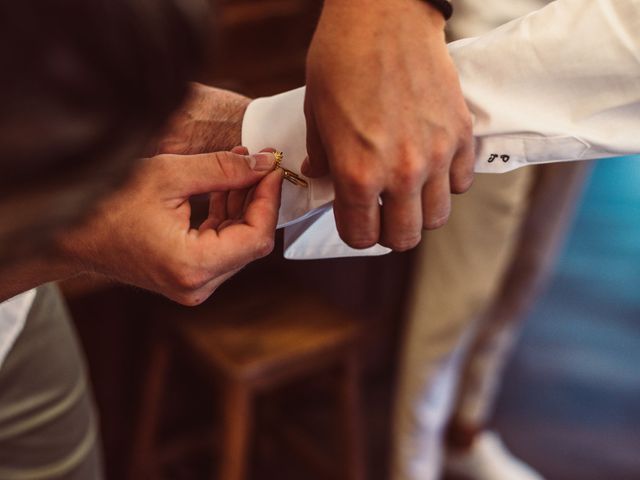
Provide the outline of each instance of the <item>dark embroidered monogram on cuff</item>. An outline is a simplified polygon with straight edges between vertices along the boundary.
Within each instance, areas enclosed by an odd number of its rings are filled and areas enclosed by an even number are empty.
[[[495,159],[499,157],[504,163],[508,163],[510,160],[510,155],[504,154],[500,154],[492,153],[487,160],[488,163],[493,163]]]

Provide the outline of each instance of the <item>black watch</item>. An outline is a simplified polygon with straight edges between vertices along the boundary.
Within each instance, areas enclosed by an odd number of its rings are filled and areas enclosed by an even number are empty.
[[[453,13],[453,7],[450,1],[446,0],[423,0],[428,3],[441,12],[445,19],[445,20],[449,20]]]

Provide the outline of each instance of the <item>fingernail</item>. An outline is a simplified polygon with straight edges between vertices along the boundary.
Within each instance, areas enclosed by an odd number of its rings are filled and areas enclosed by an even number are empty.
[[[274,169],[275,165],[275,158],[273,153],[265,152],[250,155],[249,160],[249,164],[252,169],[256,171],[263,172],[270,171]]]
[[[310,158],[306,157],[301,166],[301,173],[307,176],[309,173],[309,167],[310,169],[309,163],[309,159]]]

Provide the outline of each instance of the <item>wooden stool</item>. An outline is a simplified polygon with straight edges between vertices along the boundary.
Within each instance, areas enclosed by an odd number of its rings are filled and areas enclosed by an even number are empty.
[[[208,308],[182,309],[167,322],[170,334],[177,334],[179,348],[184,348],[210,378],[222,386],[222,428],[219,475],[215,478],[222,480],[242,480],[246,478],[249,463],[255,398],[257,394],[328,369],[339,368],[339,394],[342,451],[346,453],[341,462],[341,477],[350,480],[364,480],[364,453],[359,390],[359,372],[357,346],[360,335],[358,325],[353,318],[311,296],[297,295],[252,294],[222,302],[216,298]],[[155,441],[161,414],[160,406],[171,355],[168,334],[153,342],[149,369],[144,388],[132,464],[131,479],[161,478],[162,465],[176,458],[176,452],[184,452],[185,448],[158,447]]]

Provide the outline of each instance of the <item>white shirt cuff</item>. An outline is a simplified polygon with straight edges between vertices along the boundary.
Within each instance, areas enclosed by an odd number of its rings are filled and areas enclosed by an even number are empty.
[[[340,239],[331,207],[334,197],[334,190],[330,179],[327,177],[319,179],[307,179],[310,187],[306,188],[283,182],[282,201],[278,222],[278,228],[285,228],[284,239],[284,257],[290,259],[312,259],[382,255],[388,253],[390,249],[377,245],[366,249],[353,249]],[[306,157],[306,124],[302,107],[304,100],[305,88],[300,88],[273,97],[257,99],[250,104],[245,114],[242,130],[242,143],[252,152],[271,146],[284,152],[283,165],[297,173]]]

